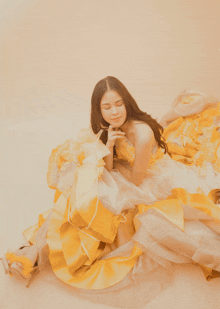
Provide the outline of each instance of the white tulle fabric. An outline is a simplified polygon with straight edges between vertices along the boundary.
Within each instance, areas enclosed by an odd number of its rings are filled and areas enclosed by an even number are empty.
[[[129,256],[135,242],[144,253],[138,259],[134,267],[123,280],[113,286],[102,290],[92,291],[76,289],[81,293],[86,295],[99,294],[111,303],[112,297],[121,302],[122,296],[132,294],[133,289],[140,285],[145,287],[145,302],[150,301],[172,283],[173,264],[198,263],[220,272],[220,223],[204,212],[186,205],[182,205],[184,217],[184,232],[178,227],[153,208],[137,216],[140,226],[133,236],[126,238],[124,232],[124,221],[119,224],[117,237],[119,246],[112,245],[110,252],[100,258],[105,259],[115,256]],[[116,215],[125,213],[129,210],[136,210],[136,206],[140,204],[151,205],[158,201],[163,201],[170,195],[172,190],[176,188],[182,188],[191,193],[203,192],[207,194],[213,189],[220,188],[219,174],[216,173],[211,163],[207,165],[207,173],[202,177],[199,167],[191,167],[171,159],[169,155],[165,155],[149,168],[148,175],[138,187],[124,177],[118,170],[114,169],[109,173],[104,167],[102,175],[96,182],[99,199],[106,208]],[[77,168],[77,163],[73,161],[65,163],[59,171],[54,170],[54,176],[53,181],[57,188],[68,195],[74,183],[74,175]],[[49,267],[46,234],[50,218],[50,216],[39,230],[36,236],[36,241],[39,251],[39,263],[42,273],[46,270],[45,266]],[[82,164],[93,163],[102,157],[103,153],[96,157],[90,148],[90,152]],[[126,308],[134,308],[134,302],[130,307],[126,303]],[[44,280],[51,280],[47,273]]]
[[[177,188],[183,188],[190,193],[197,193],[203,191],[206,195],[213,189],[220,187],[220,179],[219,174],[217,174],[211,164],[208,164],[208,173],[204,176],[200,176],[199,172],[199,168],[193,168],[171,159],[169,155],[164,155],[156,164],[149,168],[147,176],[139,186],[136,186],[125,178],[114,168],[110,173],[104,168],[102,179],[98,181],[98,186],[99,198],[105,207],[115,214],[120,214],[123,210],[134,209],[136,205],[140,204],[151,205],[157,201],[166,199],[171,193],[172,189]]]
[[[220,272],[220,224],[207,214],[197,209],[183,205],[184,221],[184,232],[167,219],[153,208],[139,215],[138,219],[141,224],[134,236],[129,239],[124,239],[123,228],[123,222],[120,223],[118,230],[118,236],[122,245],[118,247],[112,247],[112,251],[100,259],[105,259],[115,256],[129,256],[136,241],[143,252],[134,267],[123,280],[116,285],[103,290],[95,291],[86,291],[78,289],[83,293],[90,294],[103,294],[111,300],[111,297],[117,296],[120,291],[132,291],[134,283],[139,284],[143,284],[148,292],[147,301],[150,301],[164,289],[171,284],[173,273],[172,263],[189,263],[196,262],[216,270]],[[205,176],[200,176],[199,169],[190,167],[174,160],[165,154],[156,164],[149,168],[148,175],[138,187],[123,177],[115,168],[110,173],[104,168],[102,176],[97,183],[99,199],[106,208],[115,214],[119,214],[135,208],[139,204],[151,205],[158,201],[164,200],[171,194],[171,190],[175,188],[184,188],[190,193],[196,193],[201,190],[205,193],[211,190],[219,187],[219,177],[210,164],[209,169],[209,174]],[[76,163],[72,162],[64,165],[58,174],[56,181],[58,190],[68,190],[73,183],[73,175],[76,168]],[[36,238],[39,249],[42,270],[44,269],[43,265],[47,259],[44,251],[46,247],[46,240],[43,235],[47,229],[48,222],[46,222],[39,231]]]

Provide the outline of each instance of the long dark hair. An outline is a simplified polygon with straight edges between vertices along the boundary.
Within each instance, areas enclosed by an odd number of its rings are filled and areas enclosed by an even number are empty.
[[[101,111],[100,103],[103,96],[107,91],[112,90],[116,91],[122,98],[126,108],[127,116],[126,121],[131,119],[134,120],[138,120],[146,123],[150,126],[154,133],[155,138],[158,144],[158,146],[164,149],[165,153],[168,152],[167,144],[164,140],[162,133],[163,133],[163,127],[154,119],[147,113],[140,110],[136,102],[123,84],[116,78],[111,76],[107,76],[107,77],[99,81],[96,85],[93,92],[91,100],[91,126],[94,133],[96,134],[104,127],[108,127],[109,123],[106,122],[102,116]],[[105,145],[107,142],[107,130],[104,130],[100,137],[100,138]]]

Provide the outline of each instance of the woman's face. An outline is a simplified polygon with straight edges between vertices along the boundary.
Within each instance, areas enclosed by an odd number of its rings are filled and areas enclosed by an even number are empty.
[[[105,93],[102,98],[100,103],[101,113],[104,120],[115,128],[118,128],[123,125],[126,119],[127,114],[126,110],[125,105],[122,98],[116,91],[112,90],[110,90]]]

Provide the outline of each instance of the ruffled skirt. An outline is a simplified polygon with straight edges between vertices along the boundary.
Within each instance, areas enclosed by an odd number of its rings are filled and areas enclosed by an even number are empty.
[[[147,301],[149,301],[168,285],[172,276],[172,265],[177,264],[195,263],[201,267],[207,279],[220,276],[220,206],[216,204],[214,199],[215,191],[220,188],[220,175],[214,163],[209,159],[204,166],[193,164],[185,164],[167,155],[163,156],[150,166],[147,177],[138,187],[123,177],[117,170],[107,171],[100,163],[106,152],[103,145],[96,146],[93,139],[88,140],[80,136],[81,140],[77,144],[69,140],[54,150],[49,162],[48,182],[50,187],[56,189],[53,208],[40,216],[37,224],[24,231],[24,236],[33,246],[37,246],[39,254],[39,266],[42,271],[50,265],[54,273],[62,282],[87,293],[103,293],[111,296],[120,291],[129,290],[134,286],[140,284],[147,286]],[[76,155],[80,164],[73,162]],[[94,148],[96,156],[94,160]]]

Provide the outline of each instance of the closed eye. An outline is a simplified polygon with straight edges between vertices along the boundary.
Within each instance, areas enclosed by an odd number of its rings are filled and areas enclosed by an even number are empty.
[[[102,107],[104,110],[108,110],[112,107],[110,106],[106,103],[102,105]],[[120,107],[120,106],[124,105],[124,103],[121,99],[120,101],[116,102],[116,106]]]
[[[105,109],[109,109],[110,107],[110,105],[106,103],[102,105],[102,108]]]

